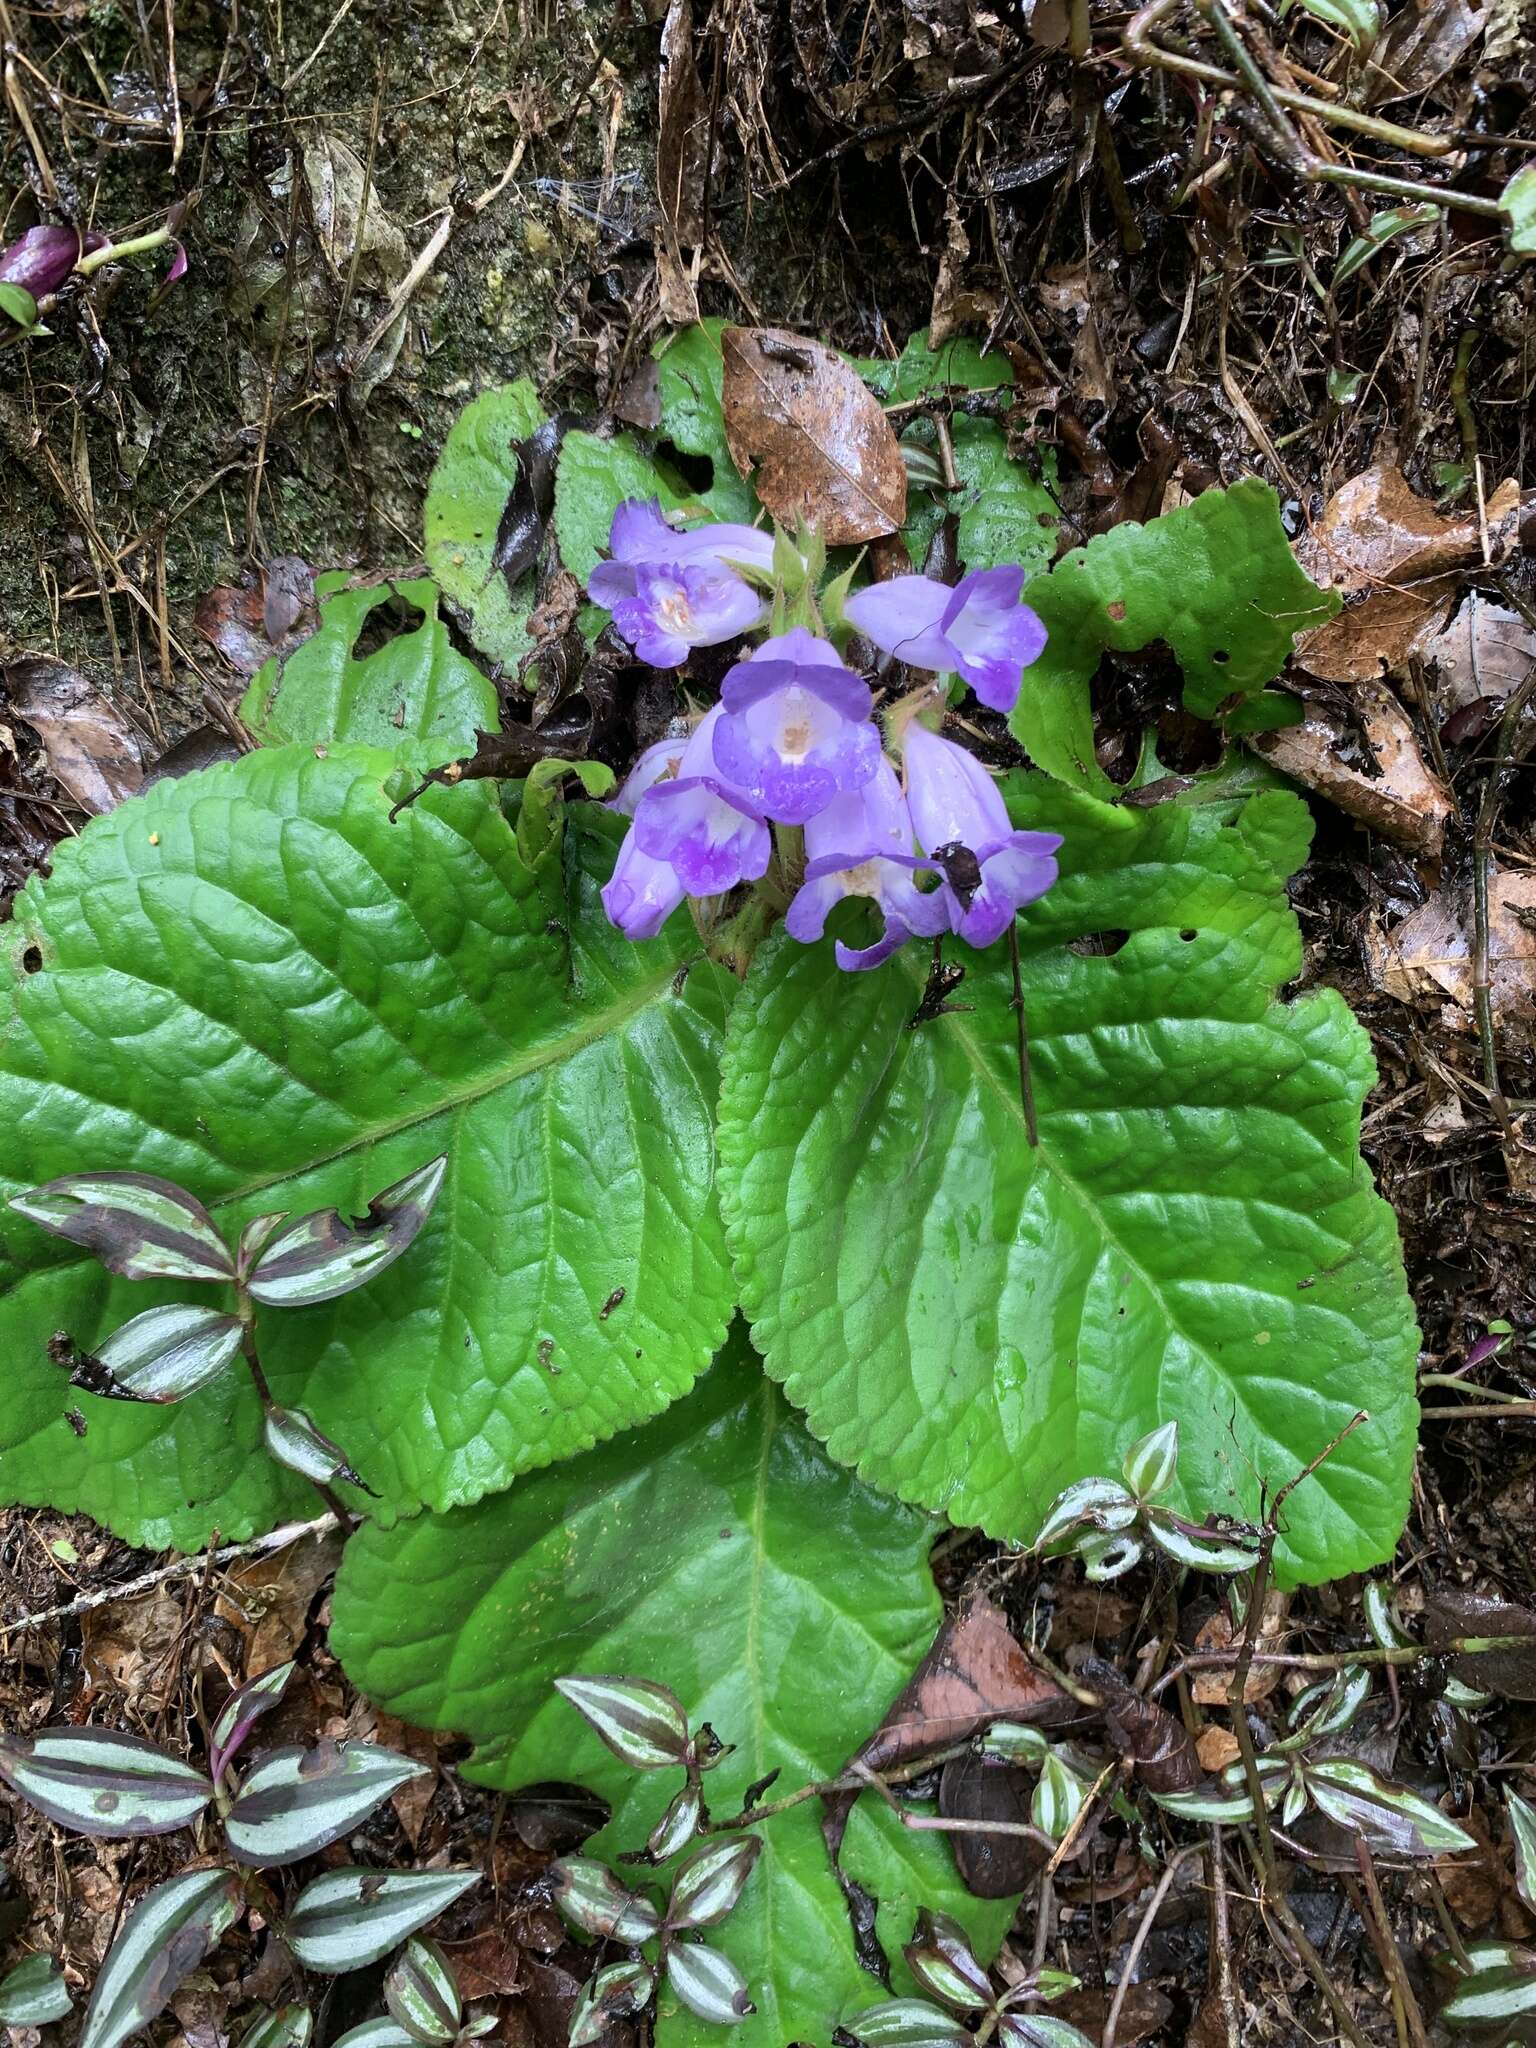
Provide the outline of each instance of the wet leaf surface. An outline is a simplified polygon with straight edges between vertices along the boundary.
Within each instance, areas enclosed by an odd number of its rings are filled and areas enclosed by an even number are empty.
[[[140,741],[126,717],[76,669],[51,657],[22,658],[7,665],[0,674],[12,713],[34,731],[45,749],[49,772],[80,809],[91,815],[102,815],[139,789],[144,779]]]

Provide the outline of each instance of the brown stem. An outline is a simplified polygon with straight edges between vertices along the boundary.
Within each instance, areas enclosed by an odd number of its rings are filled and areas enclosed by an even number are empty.
[[[259,1358],[255,1337],[253,1304],[242,1288],[237,1295],[237,1311],[241,1324],[241,1351],[266,1416],[279,1407],[273,1395]],[[312,1485],[336,1520],[344,1536],[350,1536],[357,1525],[355,1518],[329,1485],[319,1480],[310,1480]]]
[[[1115,2048],[1119,2019],[1143,1949],[1158,1912],[1179,1870],[1186,1861],[1204,1854],[1205,1845],[1197,1842],[1181,1850],[1171,1858],[1162,1873],[1139,1923],[1115,1988],[1102,2033],[1102,2048]]]
[[[1363,1895],[1361,1916],[1366,1925],[1391,1993],[1399,2035],[1412,2043],[1412,2048],[1430,2048],[1423,2016],[1409,1982],[1392,1929],[1370,1851],[1363,1838],[1357,1837],[1354,1845]]]

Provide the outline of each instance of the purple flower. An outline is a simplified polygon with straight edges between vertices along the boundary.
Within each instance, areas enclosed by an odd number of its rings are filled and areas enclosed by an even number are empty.
[[[945,878],[938,893],[947,906],[950,928],[975,948],[990,945],[1009,927],[1016,911],[1045,893],[1056,880],[1060,834],[1013,831],[1000,793],[984,766],[963,748],[931,733],[914,718],[907,727],[904,746],[908,802],[919,842]]]
[[[73,270],[81,253],[81,237],[74,228],[39,226],[30,229],[0,254],[0,282],[20,286],[36,300],[57,291]]]
[[[612,876],[600,893],[608,920],[633,941],[655,937],[670,914],[682,901],[686,890],[671,863],[648,856],[638,846],[632,830],[620,851]]]
[[[723,712],[716,705],[696,729],[682,755],[676,779],[656,781],[642,796],[636,808],[630,842],[654,861],[672,864],[684,892],[693,896],[720,895],[743,880],[757,880],[767,870],[772,840],[763,814],[744,793],[710,770],[713,765],[713,738]]]
[[[615,628],[642,661],[656,667],[676,667],[685,662],[692,647],[713,645],[736,637],[760,621],[765,608],[761,597],[731,571],[717,565],[679,563],[666,566],[643,562],[633,566],[634,594],[615,599],[610,606]]]
[[[609,801],[609,807],[632,818],[643,795],[659,780],[678,773],[687,742],[685,738],[665,738],[654,743],[640,755],[619,791]]]
[[[1024,579],[1022,568],[1006,566],[968,574],[953,589],[920,575],[907,575],[871,585],[845,600],[846,619],[878,647],[916,667],[959,674],[987,707],[1006,713],[1017,700],[1023,669],[1037,659],[1045,644],[1046,630],[1037,615],[1019,601]]]
[[[714,765],[777,822],[801,825],[825,809],[839,793],[853,792],[869,781],[881,757],[880,738],[870,719],[871,697],[868,686],[842,664],[830,644],[800,626],[772,639],[727,672],[722,689],[723,715],[713,734]]]
[[[629,500],[616,509],[610,535],[611,560],[597,564],[586,584],[591,600],[612,612],[616,629],[644,660],[655,666],[680,666],[692,646],[715,645],[757,625],[767,608],[761,596],[733,572],[735,563],[769,570],[773,552],[772,535],[741,524],[717,522],[689,529],[676,528],[664,517],[658,501]]]
[[[846,895],[870,897],[885,917],[882,937],[871,947],[854,950],[838,940],[834,951],[838,966],[852,972],[877,967],[912,936],[933,937],[949,927],[949,905],[940,891],[924,894],[916,885],[915,872],[932,865],[914,857],[912,823],[895,772],[882,756],[871,779],[857,791],[839,795],[805,826],[808,861],[804,881],[786,913],[785,926],[791,936],[807,944],[821,937],[831,908]]]

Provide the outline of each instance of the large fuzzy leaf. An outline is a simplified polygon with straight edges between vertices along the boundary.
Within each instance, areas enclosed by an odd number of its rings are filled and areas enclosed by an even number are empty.
[[[428,578],[339,590],[321,597],[319,629],[290,655],[269,661],[253,680],[240,709],[247,724],[267,745],[290,741],[328,744],[338,738],[391,749],[410,745],[430,765],[473,752],[477,730],[498,727],[498,701],[494,685],[454,649],[438,612],[438,589]],[[423,613],[420,623],[398,633],[370,653],[357,655],[358,638],[370,616],[397,596]]]
[[[157,1172],[199,1194],[228,1233],[256,1214],[334,1205],[357,1215],[377,1191],[445,1152],[449,1173],[428,1225],[404,1257],[358,1291],[313,1308],[259,1310],[262,1351],[279,1402],[302,1409],[392,1507],[457,1504],[656,1412],[688,1387],[720,1341],[732,1299],[713,1193],[713,1109],[727,977],[695,956],[686,919],[641,948],[611,933],[596,902],[618,823],[594,806],[574,806],[567,838],[530,864],[486,785],[432,791],[391,825],[387,754],[279,748],[154,789],[60,847],[51,880],[30,884],[0,939],[0,1121],[7,1132],[3,1194],[82,1167]],[[260,1451],[260,1414],[238,1371],[176,1406],[148,1408],[76,1394],[45,1348],[61,1328],[85,1347],[176,1288],[111,1279],[90,1259],[10,1211],[0,1211],[0,1339],[8,1380],[0,1431],[0,1495],[88,1511],[134,1541],[195,1547],[214,1529],[238,1536],[303,1502],[306,1492]]]
[[[704,1782],[716,1817],[735,1811],[748,1784],[779,1768],[775,1794],[835,1772],[869,1733],[931,1639],[941,1611],[924,1558],[931,1529],[925,1518],[871,1493],[827,1458],[737,1341],[690,1398],[648,1428],[455,1514],[363,1530],[349,1547],[337,1591],[332,1639],[355,1682],[395,1714],[474,1737],[468,1776],[507,1790],[541,1780],[581,1780],[614,1803],[613,1821],[582,1853],[601,1856],[641,1845],[682,1781],[680,1771],[628,1769],[552,1687],[558,1676],[619,1672],[669,1684],[692,1718],[739,1747]],[[785,2040],[826,2040],[829,2027],[882,1995],[855,1959],[847,1915],[810,1803],[765,1825],[764,1850],[736,1908],[708,1937],[743,1970],[760,2011],[732,2034],[746,2048],[780,2048]],[[958,1914],[988,1954],[1005,1928],[1013,1903],[972,1901],[959,1888],[948,1851],[934,1836],[908,1832],[863,1800],[850,1826],[844,1862],[881,1901],[879,1933],[902,1986],[901,1946],[922,1903]],[[662,1992],[662,2048],[702,2048],[720,2038]]]
[[[729,323],[717,316],[697,322],[668,340],[657,352],[657,380],[661,433],[680,452],[710,460],[714,471],[710,488],[700,498],[717,519],[753,523],[761,508],[752,486],[737,473],[730,458],[725,431],[722,393],[723,377],[722,332]]]
[[[1248,700],[1279,674],[1298,634],[1333,615],[1341,600],[1313,585],[1293,558],[1272,487],[1249,478],[1226,490],[1216,489],[1146,525],[1126,521],[1071,552],[1029,583],[1024,596],[1048,627],[1047,647],[1027,672],[1010,723],[1036,764],[1070,785],[1107,795],[1110,788],[1094,757],[1089,685],[1106,651],[1130,653],[1161,641],[1173,652],[1184,674],[1184,705],[1200,717],[1213,717],[1227,700]]]
[[[1030,1538],[1058,1490],[1083,1475],[1115,1471],[1132,1441],[1170,1419],[1181,1429],[1178,1498],[1186,1510],[1258,1516],[1262,1493],[1294,1477],[1362,1407],[1371,1415],[1289,1502],[1278,1562],[1288,1580],[1338,1575],[1388,1556],[1405,1514],[1413,1445],[1415,1330],[1393,1221],[1358,1154],[1360,1104],[1375,1075],[1366,1036],[1331,990],[1283,1006],[1273,990],[1300,970],[1300,944],[1282,883],[1305,853],[1309,823],[1298,798],[1271,792],[1240,804],[1116,811],[1033,778],[1014,794],[1020,821],[1062,830],[1064,879],[1019,925],[1041,1144],[1031,1151],[1022,1114],[1007,948],[966,956],[965,1011],[911,1027],[928,961],[915,946],[877,974],[841,974],[830,950],[776,938],[761,951],[733,1017],[721,1097],[722,1200],[744,1306],[768,1365],[833,1452],[878,1486],[1009,1538]]]

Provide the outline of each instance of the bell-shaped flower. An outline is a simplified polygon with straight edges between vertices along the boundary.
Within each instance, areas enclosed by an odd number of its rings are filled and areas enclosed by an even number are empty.
[[[661,667],[681,665],[691,647],[720,644],[759,623],[766,611],[765,600],[734,572],[737,565],[771,569],[773,535],[741,524],[720,521],[685,529],[672,525],[656,501],[628,500],[616,509],[610,533],[611,560],[598,563],[587,580],[588,596],[613,614],[615,628],[645,662]]]
[[[931,733],[914,718],[907,727],[904,746],[908,806],[918,840],[944,879],[938,894],[947,907],[950,929],[976,948],[990,945],[1010,926],[1016,911],[1044,894],[1056,880],[1060,834],[1013,830],[1000,792],[984,766],[964,748]]]
[[[671,912],[679,906],[686,892],[676,870],[669,862],[650,857],[641,850],[632,830],[620,851],[612,876],[600,893],[608,920],[633,941],[655,937]]]
[[[871,694],[866,683],[842,664],[831,644],[800,626],[772,639],[726,673],[722,688],[723,715],[714,732],[713,751],[716,767],[755,802],[771,820],[802,825],[825,809],[838,794],[855,792],[871,779],[881,758],[880,736],[870,720]]]
[[[912,936],[932,937],[949,928],[949,905],[941,891],[922,893],[916,882],[917,871],[932,866],[914,856],[912,823],[894,770],[882,756],[871,779],[857,791],[839,795],[804,827],[807,862],[804,880],[786,914],[785,925],[791,936],[807,944],[821,937],[833,906],[848,895],[869,897],[883,914],[884,929],[879,941],[861,950],[838,941],[834,951],[838,966],[853,972],[877,967]]]
[[[642,797],[656,782],[679,773],[681,760],[688,744],[686,736],[679,738],[665,738],[652,744],[641,753],[619,791],[610,799],[608,807],[632,818]]]
[[[708,563],[659,565],[639,562],[633,569],[634,594],[616,599],[611,606],[614,627],[642,661],[659,668],[682,666],[693,647],[714,645],[737,637],[761,621],[765,608],[762,598],[728,568]]]
[[[1023,669],[1037,659],[1046,642],[1046,629],[1037,615],[1020,601],[1024,578],[1022,568],[1006,566],[967,574],[953,589],[922,575],[906,575],[870,585],[844,600],[844,613],[849,622],[874,645],[915,667],[960,675],[984,705],[1004,713],[1011,710],[1018,696]]]
[[[684,749],[675,779],[656,780],[637,804],[631,838],[643,855],[672,865],[685,893],[691,896],[719,895],[744,880],[757,880],[766,871],[771,851],[771,836],[762,812],[749,797],[714,770],[713,743],[723,712],[718,704],[704,717]]]

